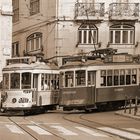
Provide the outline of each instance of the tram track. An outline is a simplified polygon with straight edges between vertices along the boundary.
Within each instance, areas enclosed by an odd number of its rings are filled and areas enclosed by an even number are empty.
[[[11,122],[22,130],[32,138],[35,140],[40,140],[40,138],[39,138],[34,134],[27,129],[26,130],[26,126],[25,129],[22,125],[22,123],[19,123],[14,120],[13,117],[8,117],[8,118]],[[41,129],[48,132],[57,138],[59,139],[57,140],[66,140],[66,139],[54,133],[42,126],[37,123],[34,122],[30,120],[25,117],[23,118],[24,120],[30,122],[28,124],[36,126]]]
[[[131,133],[132,135],[136,135],[140,136],[140,134],[136,132],[132,132],[128,130],[125,130],[121,128],[112,126],[111,125],[107,125],[102,123],[87,119],[86,120],[86,116],[85,114],[81,114],[77,113],[80,115],[76,115],[72,113],[67,113],[69,114],[65,114],[63,117],[63,119],[68,121],[71,122],[76,123],[74,124],[79,124],[86,127],[97,130],[98,131],[105,133],[111,136],[111,137],[116,136],[121,138],[125,140],[131,140],[133,139],[126,138],[126,137],[111,133],[112,132],[108,132],[104,130],[100,129],[101,128],[110,128],[114,130],[123,131],[121,132]]]
[[[25,129],[19,124],[12,119],[12,117],[8,117],[8,118],[11,122],[17,126],[22,130],[32,137],[33,139],[38,140],[40,139],[37,138]]]

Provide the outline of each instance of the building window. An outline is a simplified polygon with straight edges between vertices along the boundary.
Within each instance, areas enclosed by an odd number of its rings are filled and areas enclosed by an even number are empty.
[[[30,0],[30,15],[34,15],[40,12],[40,0]]]
[[[133,26],[129,25],[114,25],[110,27],[110,43],[113,44],[134,44],[134,36],[135,30]]]
[[[42,49],[41,47],[42,45],[42,33],[38,32],[38,33],[31,34],[28,38],[27,36],[27,49],[26,47],[27,52],[34,51]]]
[[[94,26],[96,25],[88,24],[83,24],[79,27],[78,31],[79,41],[78,40],[79,44],[97,44],[97,37],[98,31],[96,27]]]
[[[19,0],[12,0],[13,10],[13,23],[17,22],[18,20],[19,22]]]
[[[19,42],[16,42],[12,43],[12,57],[18,57],[19,55]]]

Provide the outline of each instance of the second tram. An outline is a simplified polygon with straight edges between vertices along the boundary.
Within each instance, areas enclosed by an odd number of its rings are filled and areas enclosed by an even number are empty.
[[[107,55],[105,59],[99,59],[101,58],[96,59],[91,57],[80,57],[71,58],[60,68],[60,101],[59,105],[62,106],[64,110],[71,110],[75,109],[89,111],[96,108],[104,110],[108,108],[117,108],[123,106],[124,106],[125,100],[127,98],[131,98],[134,102],[135,96],[140,97],[140,81],[139,77],[140,73],[140,64],[134,62],[132,56],[128,54],[110,54],[112,55]],[[80,61],[83,60],[85,61]]]
[[[44,110],[53,109],[58,105],[59,97],[59,72],[58,67],[53,64],[38,61],[36,57],[23,57],[19,58],[15,58],[7,60],[8,65],[3,69],[3,81],[2,102],[2,108],[4,111],[9,110],[20,110],[27,111],[39,108],[40,109],[46,109]]]

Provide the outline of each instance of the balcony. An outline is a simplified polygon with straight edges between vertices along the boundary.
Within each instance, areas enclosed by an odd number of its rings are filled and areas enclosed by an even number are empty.
[[[139,18],[139,3],[112,3],[111,5],[110,3],[109,10],[109,16],[110,20],[138,20]]]
[[[76,3],[75,6],[75,20],[103,20],[104,14],[104,9],[105,11],[104,4],[105,3]]]

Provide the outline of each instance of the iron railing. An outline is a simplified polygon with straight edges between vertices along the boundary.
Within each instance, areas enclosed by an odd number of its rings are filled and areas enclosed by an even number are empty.
[[[76,3],[75,6],[75,19],[82,17],[84,17],[91,16],[89,17],[93,16],[97,16],[102,17],[104,16],[104,9],[105,11],[104,3],[94,3],[96,4],[92,3]]]
[[[111,17],[115,16],[115,17],[119,16],[117,17],[139,17],[139,3],[111,3],[109,7],[109,16]]]

